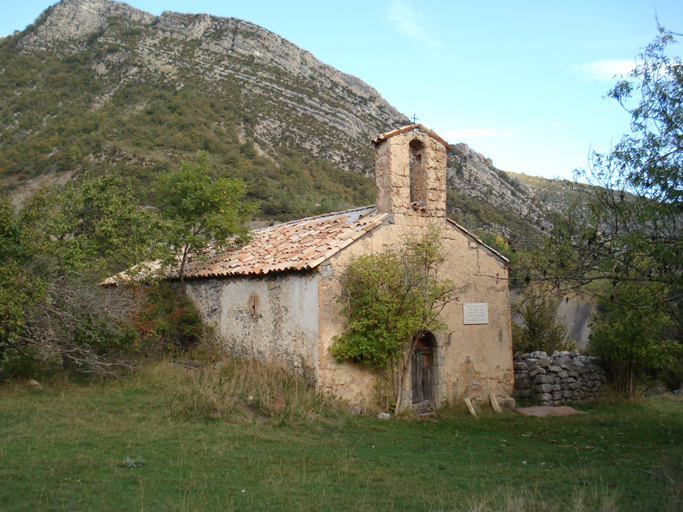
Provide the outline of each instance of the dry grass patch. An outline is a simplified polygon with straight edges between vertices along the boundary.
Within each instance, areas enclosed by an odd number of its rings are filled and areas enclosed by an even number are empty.
[[[283,425],[294,421],[338,417],[349,408],[340,401],[320,393],[311,380],[296,374],[275,363],[263,363],[248,358],[232,357],[210,353],[210,357],[200,352],[199,358],[184,362],[170,363],[166,362],[153,364],[142,371],[137,379],[138,383],[164,388],[172,393],[171,410],[180,417],[196,420],[200,419],[211,420],[252,421],[265,418],[275,419]]]

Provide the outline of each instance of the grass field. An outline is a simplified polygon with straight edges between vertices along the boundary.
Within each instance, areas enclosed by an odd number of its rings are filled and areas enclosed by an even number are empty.
[[[299,390],[297,399],[270,384],[245,396],[255,384],[222,369],[209,376],[193,375],[169,365],[159,365],[125,381],[105,384],[74,383],[63,375],[56,376],[39,391],[14,383],[0,389],[0,511],[77,510],[99,511],[140,510],[333,510],[371,511],[604,510],[648,511],[683,510],[683,399],[663,398],[631,404],[608,404],[580,407],[589,414],[566,417],[534,418],[507,411],[499,415],[487,411],[478,419],[453,409],[432,416],[379,420],[372,415],[353,416],[332,401],[315,398],[314,391]]]

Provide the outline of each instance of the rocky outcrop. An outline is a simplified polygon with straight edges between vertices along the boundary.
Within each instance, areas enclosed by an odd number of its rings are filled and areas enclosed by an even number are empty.
[[[556,299],[555,318],[556,322],[564,325],[567,330],[568,341],[575,343],[578,348],[587,349],[592,330],[590,326],[593,317],[598,311],[597,304],[586,295],[574,292],[565,294]],[[512,318],[517,325],[524,326],[524,321],[518,311],[524,304],[525,298],[520,288],[512,286],[510,290],[510,297],[513,313]]]
[[[485,202],[503,211],[512,210],[517,216],[527,219],[537,227],[543,229],[551,228],[547,218],[547,211],[539,207],[534,198],[534,194],[531,188],[518,178],[495,168],[491,159],[472,150],[464,143],[454,144],[449,156],[447,176],[449,186],[455,191],[466,190],[469,197]],[[483,227],[508,237],[512,234],[504,226],[495,226],[487,225]]]
[[[579,351],[565,352],[556,352],[550,357],[543,351],[520,355],[514,358],[514,396],[521,399],[532,399],[543,405],[558,405],[564,403],[580,402],[593,400],[598,398],[606,379],[604,370],[597,359],[581,355]]]
[[[27,49],[35,51],[44,51],[52,48],[55,43],[71,41],[90,35],[106,28],[112,18],[118,17],[137,24],[150,25],[156,21],[156,17],[150,14],[120,2],[97,0],[63,0],[44,12],[33,25],[34,29],[22,38],[21,44]]]
[[[591,319],[597,312],[597,305],[594,301],[589,300],[587,296],[575,293],[571,293],[566,295],[560,299],[556,312],[556,316],[557,320],[567,326],[567,332],[570,340],[574,341],[579,347],[583,349],[587,348],[592,330],[590,326]]]

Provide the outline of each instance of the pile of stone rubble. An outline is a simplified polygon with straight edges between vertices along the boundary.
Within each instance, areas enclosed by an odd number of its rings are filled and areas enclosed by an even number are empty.
[[[532,399],[543,405],[557,405],[564,403],[580,402],[593,400],[599,397],[603,385],[606,381],[605,373],[597,359],[581,355],[578,350],[570,352],[557,351],[550,357],[543,351],[515,355],[514,362],[515,397],[522,399]]]

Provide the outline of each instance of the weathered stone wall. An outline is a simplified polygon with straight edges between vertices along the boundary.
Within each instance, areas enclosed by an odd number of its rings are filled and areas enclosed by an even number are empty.
[[[446,329],[431,333],[429,343],[431,360],[429,377],[433,379],[433,396],[422,402],[433,402],[434,406],[466,397],[484,400],[491,395],[508,398],[513,388],[512,342],[507,260],[462,228],[445,218],[445,174],[446,156],[444,146],[420,129],[390,137],[377,146],[377,180],[379,209],[388,213],[383,223],[322,263],[313,272],[282,277],[197,280],[189,283],[189,294],[199,305],[208,324],[213,325],[219,338],[230,351],[253,355],[263,359],[280,361],[290,366],[313,369],[320,388],[355,404],[373,400],[378,375],[360,365],[336,361],[329,350],[336,336],[344,331],[344,318],[337,300],[341,292],[340,277],[354,257],[405,244],[407,236],[420,237],[432,226],[439,231],[445,261],[440,274],[460,287],[458,299],[445,307],[440,313]],[[410,144],[417,149],[421,167],[412,176],[413,185],[421,185],[423,200],[411,201]],[[412,385],[409,377],[403,392],[403,403],[409,407],[412,403]],[[465,315],[475,306],[480,316]]]
[[[248,278],[205,279],[188,281],[188,296],[197,303],[207,325],[212,326],[218,340],[229,353],[253,356],[261,360],[276,361],[310,377],[317,378],[318,359],[318,286],[316,275],[295,275],[264,278]]]
[[[599,397],[602,387],[606,380],[605,373],[598,360],[591,357],[580,355],[579,351],[565,352],[556,352],[549,358],[545,352],[540,351],[514,358],[514,387],[516,397],[522,399],[530,399],[538,401],[542,405],[558,405],[562,403],[589,401]]]
[[[490,393],[502,398],[509,397],[513,387],[511,327],[507,261],[466,231],[446,219],[446,150],[441,143],[420,128],[393,135],[375,144],[378,210],[392,215],[383,224],[332,257],[322,265],[319,283],[320,312],[319,371],[319,386],[355,404],[370,399],[377,379],[375,374],[359,365],[335,362],[329,350],[334,338],[343,332],[344,324],[340,305],[335,301],[341,291],[339,278],[354,257],[405,244],[407,236],[422,236],[431,225],[439,230],[442,246],[446,258],[441,274],[461,287],[458,300],[447,305],[440,314],[447,328],[441,332],[432,332],[433,384],[435,406],[464,397],[487,399]],[[486,321],[465,323],[464,306],[476,304],[486,309]],[[403,403],[408,407],[412,402],[412,390],[409,377],[403,392]],[[419,166],[411,173],[411,147],[414,158],[412,164]],[[411,197],[411,188],[417,193]]]

